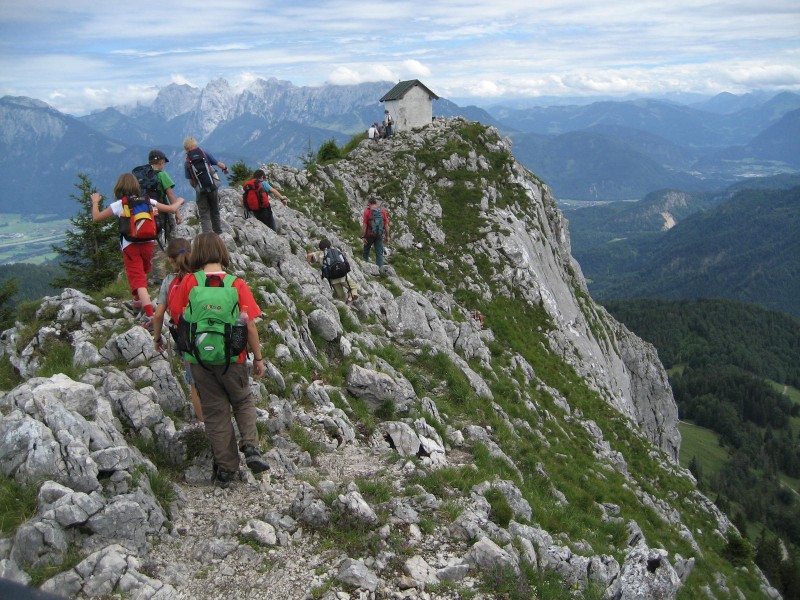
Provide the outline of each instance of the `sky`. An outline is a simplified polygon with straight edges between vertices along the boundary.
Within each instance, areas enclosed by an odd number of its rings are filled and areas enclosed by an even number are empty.
[[[744,93],[754,90],[800,90],[800,1],[796,0],[633,0],[532,0],[426,1],[226,0],[217,4],[185,0],[165,0],[143,5],[115,0],[0,0],[0,95],[27,96],[41,100],[63,112],[77,116],[103,108],[152,100],[160,88],[175,82],[200,87],[220,77],[240,89],[256,78],[277,78],[301,86],[419,79],[440,97],[488,105],[506,98],[695,94]]]

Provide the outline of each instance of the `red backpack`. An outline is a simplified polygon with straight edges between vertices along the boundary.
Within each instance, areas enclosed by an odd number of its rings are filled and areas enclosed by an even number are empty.
[[[248,210],[255,211],[269,207],[270,202],[269,195],[263,187],[261,182],[255,178],[246,182],[243,187],[243,203]]]
[[[134,196],[129,198],[125,197],[121,198],[123,209],[122,213],[119,218],[120,235],[130,242],[142,242],[156,240],[158,231],[155,214],[149,198],[146,197],[142,198]]]

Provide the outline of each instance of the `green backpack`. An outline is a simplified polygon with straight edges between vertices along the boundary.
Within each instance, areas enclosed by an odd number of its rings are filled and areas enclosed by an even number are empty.
[[[238,301],[238,291],[233,287],[236,277],[227,273],[223,278],[217,275],[208,275],[203,271],[199,271],[194,274],[198,284],[190,290],[187,306],[181,318],[183,329],[181,333],[185,341],[182,345],[189,362],[202,365],[226,365],[226,370],[233,358],[234,362],[246,346],[246,321],[240,324],[240,313]]]

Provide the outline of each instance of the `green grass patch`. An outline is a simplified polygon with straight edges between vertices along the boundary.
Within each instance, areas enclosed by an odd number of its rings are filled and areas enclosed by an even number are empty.
[[[323,450],[323,447],[311,437],[308,431],[303,427],[294,426],[289,430],[289,438],[303,450],[309,453],[312,458],[315,458],[321,454]]]
[[[4,356],[0,356],[0,390],[5,391],[9,391],[24,381],[11,363],[8,356],[2,355]]]
[[[40,586],[44,582],[58,574],[73,568],[83,560],[83,556],[75,545],[70,545],[67,550],[61,562],[57,564],[33,568],[27,572],[31,578],[30,586],[35,588]]]
[[[61,340],[48,340],[45,342],[46,348],[46,353],[44,361],[37,370],[37,376],[42,377],[50,377],[61,372],[74,380],[78,380],[81,374],[85,371],[85,367],[76,367],[72,362],[75,354],[75,350],[69,342]]]
[[[708,429],[689,422],[681,421],[678,427],[682,437],[679,460],[682,467],[688,468],[694,457],[699,463],[704,477],[710,477],[717,473],[729,457],[728,449],[719,445],[719,435]]]
[[[18,526],[31,518],[36,514],[37,506],[38,486],[26,484],[21,484],[10,478],[0,475],[0,531],[4,534],[12,534]]]

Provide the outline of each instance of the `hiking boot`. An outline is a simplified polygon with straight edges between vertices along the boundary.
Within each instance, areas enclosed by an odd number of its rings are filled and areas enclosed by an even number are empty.
[[[134,300],[132,301],[127,301],[123,302],[124,306],[133,311],[139,311],[143,309],[143,304],[141,300]]]
[[[214,476],[214,486],[224,489],[229,487],[233,481],[236,473],[220,468],[215,465]]]
[[[155,319],[151,316],[145,316],[140,320],[140,325],[145,328],[148,332],[153,333],[154,329],[154,325],[153,320]]]
[[[269,466],[263,458],[259,449],[252,445],[248,445],[241,450],[244,454],[247,467],[254,473],[260,473],[269,470]]]

